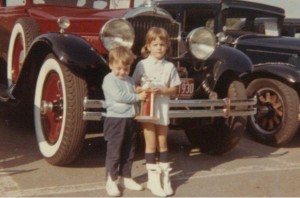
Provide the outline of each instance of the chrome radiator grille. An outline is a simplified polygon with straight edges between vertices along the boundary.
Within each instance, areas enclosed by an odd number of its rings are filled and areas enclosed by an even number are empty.
[[[177,57],[178,55],[178,46],[179,40],[178,42],[179,34],[180,30],[179,29],[180,27],[178,23],[173,22],[166,18],[157,17],[153,16],[138,16],[127,20],[131,23],[135,30],[136,34],[135,40],[134,42],[133,51],[136,55],[140,55],[140,53],[141,49],[145,42],[145,36],[149,28],[154,27],[152,26],[161,27],[165,29],[166,29],[170,36],[171,42],[171,57]]]

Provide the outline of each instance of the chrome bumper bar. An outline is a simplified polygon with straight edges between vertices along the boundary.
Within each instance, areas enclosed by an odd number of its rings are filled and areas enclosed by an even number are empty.
[[[228,98],[220,99],[216,99],[182,100],[170,100],[169,107],[170,105],[169,118],[181,118],[204,117],[225,117],[225,118],[233,116],[245,116],[252,115],[256,114],[257,109],[253,106],[257,104],[257,100],[255,96],[254,98],[241,100],[232,100]],[[105,110],[105,100],[90,100],[86,98],[84,100],[84,105],[83,120],[99,121],[103,117],[106,115]]]

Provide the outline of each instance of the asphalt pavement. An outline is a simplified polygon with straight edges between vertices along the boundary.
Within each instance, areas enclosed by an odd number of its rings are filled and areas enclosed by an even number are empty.
[[[260,144],[254,141],[245,133],[239,144],[231,151],[221,156],[212,156],[201,153],[198,149],[191,146],[182,131],[174,130],[169,133],[169,139],[170,159],[172,168],[171,179],[175,192],[174,197],[300,197],[300,135],[298,134],[290,144],[283,148],[276,148]],[[15,115],[10,115],[5,108],[0,108],[0,197],[106,197],[104,178],[105,174],[104,163],[106,146],[101,133],[90,134],[86,136],[86,141],[83,151],[73,164],[63,167],[52,166],[45,161],[39,152],[35,137],[34,129],[27,122]],[[146,186],[147,175],[145,165],[143,149],[139,149],[136,154],[132,173],[135,180]],[[128,190],[122,190],[122,197],[149,197],[153,196],[149,190],[137,192]]]

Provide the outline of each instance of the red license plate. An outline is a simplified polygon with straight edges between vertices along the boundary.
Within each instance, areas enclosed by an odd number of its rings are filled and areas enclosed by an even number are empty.
[[[181,78],[181,85],[180,85],[177,93],[174,97],[173,95],[172,98],[184,99],[188,99],[192,98],[194,91],[194,79],[192,78]]]

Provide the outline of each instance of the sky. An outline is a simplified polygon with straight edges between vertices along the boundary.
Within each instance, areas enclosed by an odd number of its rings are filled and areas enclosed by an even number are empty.
[[[271,5],[283,8],[285,11],[286,18],[300,18],[300,0],[246,0],[248,1],[257,2]]]

